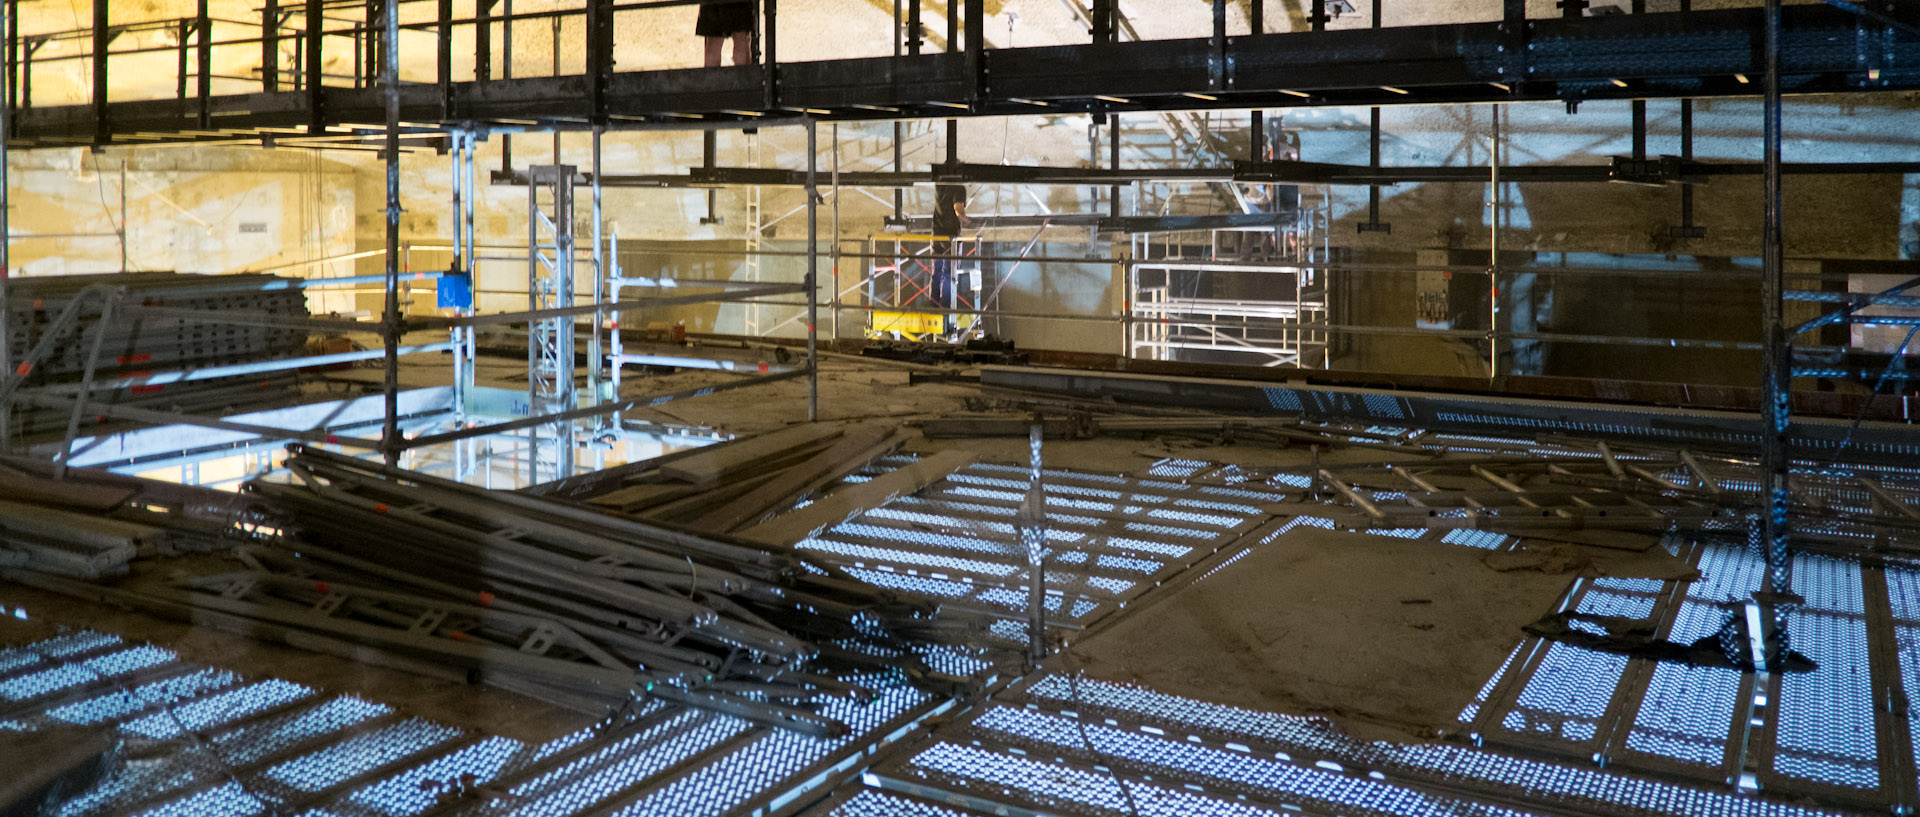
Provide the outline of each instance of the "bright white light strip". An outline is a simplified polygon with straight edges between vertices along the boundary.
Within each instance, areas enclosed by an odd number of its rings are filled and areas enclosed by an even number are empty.
[[[1095,98],[1099,100],[1110,102],[1123,104],[1130,103],[1129,99],[1114,96],[1104,95],[1096,95]]]
[[[1217,101],[1218,97],[1206,94],[1194,92],[1183,92],[1183,96],[1209,101]]]
[[[1302,98],[1311,98],[1309,93],[1286,89],[1280,89],[1280,93]]]
[[[1050,103],[1044,101],[1022,98],[1012,98],[1011,101],[1024,104],[1045,107],[1049,107]]]
[[[1381,86],[1381,89],[1390,92],[1403,95],[1409,94],[1411,92],[1399,88],[1388,86]]]

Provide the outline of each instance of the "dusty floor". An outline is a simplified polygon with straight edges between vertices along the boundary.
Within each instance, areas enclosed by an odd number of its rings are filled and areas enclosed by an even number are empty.
[[[1436,737],[1449,726],[1522,637],[1520,627],[1548,611],[1569,585],[1571,576],[1530,571],[1499,572],[1482,563],[1483,550],[1434,542],[1336,532],[1302,525],[1248,556],[1232,569],[1211,576],[1073,646],[1065,658],[1068,669],[1083,668],[1092,678],[1145,685],[1169,693],[1256,710],[1327,716],[1357,736],[1399,740]]]
[[[1613,575],[1676,572],[1663,556],[1539,541],[1536,552],[1489,564],[1484,550],[1335,532],[1301,526],[1253,554],[1239,567],[1173,593],[1144,615],[1136,611],[1102,634],[1078,643],[1062,663],[1104,679],[1141,682],[1179,695],[1256,709],[1328,716],[1357,734],[1430,737],[1455,716],[1521,637],[1519,627],[1548,611],[1578,570],[1594,568]],[[93,628],[179,650],[185,658],[254,675],[270,675],[392,704],[413,715],[526,740],[543,741],[584,726],[593,719],[504,692],[427,679],[17,587],[0,587],[0,600],[30,610],[32,622],[0,622],[0,642],[22,642],[68,627]],[[909,384],[909,372],[936,369],[835,355],[823,358],[819,379],[820,418],[826,422],[884,419],[906,424],[994,407],[993,397],[966,383]],[[1148,434],[1046,442],[1049,467],[1143,476],[1156,461],[1176,457],[1259,467],[1303,466],[1314,456],[1302,447],[1212,445],[1189,437]],[[754,434],[805,421],[808,382],[796,379],[633,410],[628,417],[706,426],[733,434]],[[706,370],[651,375],[629,371],[623,398],[727,383],[741,375]],[[1025,462],[1028,442],[1019,437],[927,440],[915,437],[908,450],[971,449],[984,461]],[[451,376],[442,355],[404,357],[399,379],[404,387],[444,386]],[[512,388],[524,384],[524,363],[511,356],[482,356],[476,371],[479,385]],[[208,572],[232,568],[200,555],[198,564],[143,562],[128,582],[153,582],[183,567]],[[1400,455],[1360,449],[1333,449],[1318,455],[1328,465],[1394,459]],[[378,370],[358,369],[332,376],[335,391],[378,382]]]

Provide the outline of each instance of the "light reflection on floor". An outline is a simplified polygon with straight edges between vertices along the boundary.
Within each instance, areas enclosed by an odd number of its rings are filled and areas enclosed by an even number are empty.
[[[494,489],[513,490],[531,485],[527,437],[509,433],[423,447],[402,453],[401,467]],[[290,481],[292,476],[278,465],[285,457],[285,442],[271,442],[112,469],[116,472],[157,480],[236,492],[244,481],[259,477],[274,481]],[[710,430],[665,428],[661,430],[607,429],[596,439],[575,446],[575,474],[584,474],[722,441],[727,436]],[[457,446],[468,445],[472,465],[462,474],[456,474]],[[372,452],[329,445],[325,450],[373,457]]]

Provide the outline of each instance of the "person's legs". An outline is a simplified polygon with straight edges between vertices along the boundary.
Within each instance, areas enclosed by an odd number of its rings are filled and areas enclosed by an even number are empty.
[[[936,257],[933,263],[931,287],[931,297],[935,308],[944,310],[953,308],[952,286],[952,262],[944,257]],[[936,242],[932,248],[932,253],[937,256],[946,256],[952,252],[952,242]],[[941,323],[944,334],[949,325],[948,321],[951,316],[942,315]]]
[[[751,57],[749,50],[749,32],[737,32],[732,35],[733,53],[733,61],[735,65],[750,65]],[[715,59],[717,65],[717,55]]]
[[[703,37],[705,52],[705,67],[719,67],[721,63],[723,42],[724,38],[718,37]]]

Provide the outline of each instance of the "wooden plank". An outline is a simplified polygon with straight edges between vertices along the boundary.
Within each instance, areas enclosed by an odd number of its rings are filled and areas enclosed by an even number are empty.
[[[0,495],[12,500],[42,505],[60,506],[95,511],[108,511],[126,504],[137,492],[136,487],[124,485],[107,485],[76,481],[59,481],[22,475],[0,472]]]
[[[935,454],[869,481],[845,487],[805,507],[741,531],[740,536],[773,545],[789,546],[825,529],[878,507],[895,497],[916,492],[975,461],[978,455],[972,451],[950,450]]]
[[[701,492],[706,489],[700,487],[677,482],[665,483],[645,483],[630,485],[608,493],[586,499],[587,503],[630,513]]]
[[[841,428],[814,424],[805,424],[702,448],[697,455],[661,465],[660,472],[663,476],[699,485],[713,485],[742,473],[764,468],[768,462],[807,446],[838,438],[842,433]]]
[[[738,477],[728,482],[697,493],[645,509],[637,515],[650,519],[687,525],[703,517],[714,509],[780,478],[784,471],[774,470],[769,472]]]
[[[696,524],[698,529],[720,533],[759,523],[767,516],[785,509],[803,495],[855,471],[899,446],[906,435],[878,424],[867,424],[848,428],[843,436],[826,449],[786,470],[781,478],[769,482],[715,509]]]
[[[100,549],[134,548],[154,543],[166,533],[161,528],[90,514],[0,500],[0,530],[13,531]]]

